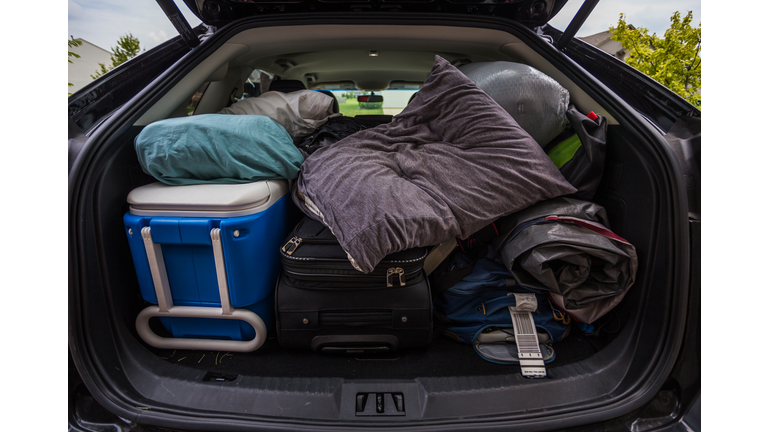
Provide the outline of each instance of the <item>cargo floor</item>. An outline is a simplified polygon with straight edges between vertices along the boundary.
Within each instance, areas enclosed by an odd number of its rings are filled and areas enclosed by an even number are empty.
[[[519,371],[518,365],[500,365],[483,360],[475,352],[472,346],[458,343],[443,337],[435,339],[428,348],[414,349],[404,349],[397,353],[388,356],[366,357],[323,355],[309,351],[287,350],[280,347],[276,338],[272,337],[255,353],[238,353],[207,351],[152,349],[155,354],[171,363],[207,371],[216,376],[232,379],[239,375],[269,377],[338,377],[348,379],[411,379],[419,377],[494,375],[514,373]],[[566,339],[554,345],[556,356],[550,367],[576,362],[592,355],[612,339],[608,333],[598,337],[573,331]]]

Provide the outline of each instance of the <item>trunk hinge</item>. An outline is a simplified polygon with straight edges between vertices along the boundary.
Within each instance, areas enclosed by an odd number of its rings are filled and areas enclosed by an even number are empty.
[[[599,0],[585,0],[583,4],[566,29],[563,34],[559,39],[557,43],[556,48],[561,51],[566,47],[576,34],[597,4]]]
[[[191,49],[197,47],[200,43],[199,39],[176,5],[172,0],[157,0],[157,2],[169,19],[179,33],[181,37]]]

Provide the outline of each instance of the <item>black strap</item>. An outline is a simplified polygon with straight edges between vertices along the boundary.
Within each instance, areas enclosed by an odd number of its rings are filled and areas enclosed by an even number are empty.
[[[331,138],[334,143],[348,136],[367,128],[360,124],[353,119],[341,116],[331,118],[312,134],[304,138],[301,143],[296,146],[310,154],[322,147],[319,144],[322,138],[327,137]]]
[[[472,273],[475,263],[474,261],[468,265],[459,269],[444,273],[439,276],[436,276],[431,284],[431,290],[433,295],[437,295],[441,293],[455,285],[465,277]]]
[[[430,278],[430,283],[432,295],[435,296],[450,288],[467,276],[474,270],[475,263],[486,255],[487,251],[487,245],[491,243],[499,234],[495,223],[492,223],[479,230],[464,240],[457,240],[460,250],[466,254],[471,260],[469,264],[463,267],[448,271],[446,268],[449,260],[444,260],[442,264],[433,272]]]
[[[448,271],[445,268],[448,264],[449,259],[444,261],[433,274],[430,280],[430,285],[433,297],[441,293],[455,285],[472,272],[477,261],[485,256],[485,250],[481,248],[477,248],[467,253],[471,261],[466,266],[456,269]]]

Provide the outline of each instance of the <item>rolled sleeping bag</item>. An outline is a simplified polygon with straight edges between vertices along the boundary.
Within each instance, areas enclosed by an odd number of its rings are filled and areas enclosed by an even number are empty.
[[[609,230],[606,212],[603,207],[590,202],[569,198],[560,197],[540,202],[526,209],[503,218],[496,222],[501,234],[495,241],[493,245],[503,263],[512,274],[517,283],[526,287],[549,291],[553,303],[567,312],[578,321],[589,324],[606,314],[622,300],[635,281],[638,265],[638,259],[634,246]]]

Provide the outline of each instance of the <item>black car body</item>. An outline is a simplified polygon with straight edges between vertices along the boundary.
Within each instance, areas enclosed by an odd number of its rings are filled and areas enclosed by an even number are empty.
[[[609,55],[572,37],[574,28],[563,33],[545,24],[566,2],[562,0],[503,2],[438,1],[242,2],[223,0],[184,0],[205,23],[194,30],[186,28],[172,7],[166,11],[183,34],[120,66],[69,98],[69,344],[70,355],[69,420],[70,430],[350,430],[403,428],[426,430],[698,430],[700,379],[700,111],[667,89]],[[450,345],[379,362],[329,358],[312,353],[269,353],[241,358],[227,368],[218,364],[178,364],[179,354],[149,349],[137,336],[133,323],[142,305],[121,221],[128,191],[151,180],[138,165],[132,141],[146,123],[178,114],[202,83],[209,82],[210,106],[222,108],[231,97],[226,72],[213,79],[219,69],[258,68],[290,79],[302,79],[289,69],[322,55],[333,61],[354,50],[409,53],[415,65],[402,80],[417,81],[428,73],[435,53],[453,61],[511,60],[531,64],[561,82],[581,111],[595,111],[609,118],[607,159],[603,181],[595,200],[608,210],[613,230],[636,245],[641,262],[637,282],[617,310],[619,328],[595,340],[574,342],[562,362],[551,367],[548,380],[524,380],[516,370],[451,359]],[[355,398],[357,393],[403,393],[406,416],[356,417]],[[357,63],[338,63],[342,73]]]

